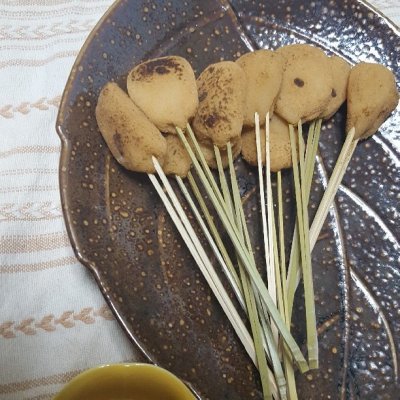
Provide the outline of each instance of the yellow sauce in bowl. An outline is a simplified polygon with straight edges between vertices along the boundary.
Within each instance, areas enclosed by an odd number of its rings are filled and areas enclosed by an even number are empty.
[[[166,370],[149,364],[114,364],[99,367],[87,370],[70,381],[53,400],[195,400],[195,398],[185,384],[174,375]]]

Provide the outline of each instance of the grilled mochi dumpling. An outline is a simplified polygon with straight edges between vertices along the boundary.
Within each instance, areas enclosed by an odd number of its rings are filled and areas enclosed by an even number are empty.
[[[292,167],[292,161],[289,128],[287,122],[275,114],[270,121],[270,163],[271,171],[276,172],[280,170]],[[255,129],[246,127],[242,133],[242,156],[250,165],[257,166],[257,154]],[[263,165],[265,165],[265,160],[266,156],[265,151],[266,146],[265,129],[263,126],[260,130],[261,153]]]
[[[224,61],[208,66],[200,75],[197,80],[199,95],[199,106],[193,122],[193,127],[197,137],[200,142],[210,142],[222,149],[226,148],[227,143],[231,141],[232,147],[239,140],[243,123],[244,98],[245,90],[245,75],[243,71],[236,63],[229,61]]]
[[[275,111],[285,120],[291,124],[297,124],[300,120],[304,122],[312,120],[318,117],[325,109],[331,98],[333,82],[329,58],[323,51],[313,46],[305,44],[296,44],[282,47],[276,51],[284,57],[284,69],[281,89],[277,99]]]
[[[365,63],[360,63],[351,69],[347,91],[347,117],[346,128],[348,133],[354,126],[355,130],[355,138],[359,138],[364,139],[374,134],[398,104],[399,98],[394,75],[389,69],[379,64]]]
[[[255,126],[254,115],[256,111],[259,115],[261,125],[265,124],[266,116],[268,112],[271,118],[274,111],[276,99],[281,86],[283,71],[283,58],[280,54],[270,50],[257,50],[257,51],[246,53],[235,61],[244,70],[246,77],[245,97],[244,120],[243,124],[246,126]]]
[[[133,102],[125,92],[115,83],[107,83],[101,91],[95,111],[97,121],[99,129],[111,152],[117,161],[126,168],[132,171],[150,173],[155,172],[151,156],[155,156],[162,166],[166,155],[167,147],[166,141],[160,132],[156,127],[147,117]]]
[[[176,133],[176,127],[184,129],[195,113],[198,105],[198,96],[195,76],[192,68],[188,61],[181,57],[175,56],[168,56],[150,60],[142,63],[133,68],[128,75],[127,80],[127,86],[128,94],[135,103],[157,127],[162,132]]]
[[[189,155],[184,145],[178,135],[171,134],[167,134],[165,137],[167,144],[167,152],[164,164],[163,169],[166,175],[177,175],[181,177],[186,177],[190,169],[192,163]]]
[[[336,56],[333,56],[329,58],[332,74],[333,79],[333,83],[331,93],[331,98],[325,109],[320,116],[321,118],[326,119],[331,118],[345,101],[347,96],[347,90],[348,80],[351,68],[350,64],[340,57]]]

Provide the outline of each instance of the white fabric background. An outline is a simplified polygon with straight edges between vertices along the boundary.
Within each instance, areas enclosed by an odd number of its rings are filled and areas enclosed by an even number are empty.
[[[58,167],[60,143],[54,128],[60,97],[76,55],[93,26],[113,1],[109,0],[0,0],[0,399],[9,400],[34,399],[39,400],[50,399],[65,383],[82,370],[95,365],[135,359],[133,348],[111,315],[92,277],[75,259],[64,226],[58,191]],[[373,4],[396,23],[400,23],[400,0],[374,0]]]

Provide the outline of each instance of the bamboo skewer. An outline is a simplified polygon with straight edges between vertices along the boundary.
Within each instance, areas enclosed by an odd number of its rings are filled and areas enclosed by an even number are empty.
[[[272,188],[271,181],[270,158],[270,143],[269,120],[269,112],[266,116],[265,137],[265,160],[266,168],[265,166],[266,186],[267,208],[267,235],[268,253],[266,253],[266,257],[268,257],[269,261],[269,270],[267,270],[268,284],[268,288],[270,292],[275,305],[277,304],[276,287],[275,267],[274,263],[273,248],[273,220],[272,216],[274,211],[273,210]],[[277,337],[277,332],[273,335]],[[273,331],[277,329],[274,327]],[[262,201],[265,201],[263,197]]]
[[[299,267],[300,253],[300,247],[298,227],[298,222],[296,221],[295,227],[292,239],[292,243],[289,261],[287,280],[287,289],[288,311],[289,320],[291,320],[292,310],[294,298],[294,295],[300,281],[301,271]],[[319,120],[314,124],[311,123],[307,141],[305,166],[306,171],[305,186],[306,202],[308,205],[310,194],[313,174],[321,127],[321,120]]]
[[[269,131],[266,125],[266,173],[265,177],[267,184],[265,189],[262,180],[260,180],[260,194],[262,193],[264,199],[266,191],[267,203],[267,209],[264,208],[263,229],[265,236],[266,262],[270,273],[269,286],[274,294],[274,299],[273,304],[278,304],[282,317],[288,327],[290,317],[287,293],[287,282],[289,278],[285,275],[286,267],[285,269],[284,241],[283,230],[280,228],[279,235],[279,247],[278,249],[277,237],[273,212],[273,203],[271,179],[270,173],[269,140]],[[216,158],[219,165],[220,180],[222,189],[221,193],[214,179],[210,170],[204,167],[205,160],[201,161],[201,155],[199,158],[203,168],[198,164],[196,169],[203,183],[206,181],[209,185],[205,187],[212,201],[218,212],[225,227],[228,231],[235,247],[237,249],[240,262],[246,269],[252,279],[252,283],[261,295],[269,294],[262,287],[256,274],[255,261],[251,260],[252,256],[251,251],[239,241],[244,239],[239,232],[245,228],[238,223],[235,228],[232,220],[233,214],[232,205],[229,199],[226,180],[223,171],[219,151],[220,150],[216,150]],[[308,185],[311,186],[311,178],[308,172],[309,164],[312,159],[309,154],[313,155],[318,144],[311,135],[311,144],[304,153],[304,144],[299,139],[300,151],[300,167],[297,172],[298,178],[296,179],[297,183],[296,193],[299,199],[298,214],[302,215],[298,216],[299,232],[299,239],[303,246],[307,234],[305,226],[305,217],[307,214],[306,205],[308,201],[309,193]],[[225,259],[227,255],[223,256],[211,234],[205,225],[199,212],[189,194],[182,180],[177,178],[178,184],[189,204],[216,256],[218,261],[226,274],[242,306],[246,308],[243,297],[242,290],[249,290],[249,286],[244,287],[243,282],[241,289],[237,283],[239,278],[233,278],[231,273],[234,269],[234,267],[230,270],[227,266]],[[177,206],[176,210],[188,235],[193,235],[194,233],[189,221],[183,218],[184,211]],[[167,178],[162,176],[161,168],[158,164],[157,172],[173,202],[177,201],[176,197],[174,198],[173,189],[169,187]],[[322,218],[328,213],[329,207],[329,200],[332,195],[330,191],[330,197],[325,196],[324,201],[317,214]],[[207,263],[204,249],[201,249],[196,252],[190,250],[199,263],[203,263],[203,268]],[[338,186],[343,175],[342,171],[337,169],[336,174],[332,174],[331,185]],[[303,267],[303,275],[311,276],[311,270],[306,268],[304,271],[304,266],[307,262],[307,255],[303,253],[301,256]],[[322,227],[321,222],[314,222],[310,234],[315,235],[315,232]],[[278,178],[278,196],[280,200],[282,196],[281,177],[279,173]],[[269,299],[262,296],[262,308],[267,305],[271,306]],[[260,133],[258,127],[258,136],[256,132],[256,140],[258,140],[258,153],[260,153]],[[280,227],[283,225],[282,209],[279,209],[279,219]],[[342,156],[343,161],[342,164],[347,165],[350,155],[346,156]],[[276,272],[276,267],[278,267],[279,279],[275,273],[273,281],[271,278],[271,271]],[[315,366],[316,357],[314,360],[310,357],[311,366]],[[291,382],[292,381],[288,368],[284,367]],[[234,326],[236,331],[241,329],[235,321]],[[313,339],[309,338],[308,341],[309,348],[313,349],[310,345]],[[230,151],[230,156],[232,159],[231,145],[227,144]],[[234,189],[233,180],[234,176],[231,176],[231,182]],[[249,304],[252,300],[248,296],[248,291],[247,293],[248,300]],[[272,313],[269,309],[268,312],[272,317],[275,310]],[[194,158],[194,154],[191,154],[192,160],[195,164]],[[292,127],[291,136],[292,140],[294,133]],[[191,244],[195,243],[197,239],[192,239]],[[275,320],[273,317],[272,321],[279,320],[275,314]],[[312,324],[307,323],[308,330]],[[253,317],[253,328],[255,325],[255,321]],[[258,320],[258,325],[260,330],[260,320]],[[286,353],[285,357],[289,360],[288,355]],[[311,242],[307,240],[309,244],[313,243],[311,238]],[[228,228],[233,228],[231,233]],[[276,296],[279,289],[280,295]],[[277,343],[276,337],[273,342]],[[259,176],[263,177],[261,172]],[[314,329],[316,333],[315,322]],[[270,350],[268,355],[271,356]],[[292,156],[294,155],[292,148]],[[204,204],[203,206],[203,214],[204,212]],[[263,323],[265,329],[265,321]],[[196,149],[196,142],[194,142],[195,146]],[[227,307],[225,304],[225,311]],[[266,392],[268,395],[268,388]],[[230,160],[233,164],[233,160]]]
[[[281,274],[280,267],[279,253],[278,242],[278,238],[276,230],[276,226],[275,217],[273,213],[271,217],[273,222],[272,224],[273,226],[272,236],[273,246],[273,255],[274,259],[275,273],[277,293],[277,305],[283,319],[285,319],[285,314],[283,294]]]
[[[269,245],[268,230],[266,211],[264,182],[263,173],[262,155],[261,148],[260,122],[258,113],[255,113],[255,126],[256,142],[257,160],[258,170],[259,188],[260,204],[262,220],[262,227],[264,242],[264,250],[266,266],[266,270],[269,271],[270,269]]]
[[[212,217],[206,205],[203,197],[190,171],[188,175],[188,180],[192,190],[200,207],[213,236],[228,268],[230,273],[235,281],[235,282],[241,293],[243,293],[241,286],[240,280],[226,248],[218,231],[215,225]]]
[[[212,290],[233,326],[251,359],[256,364],[255,354],[252,339],[224,288],[221,282],[215,272],[211,262],[205,252],[205,251],[192,227],[188,218],[172,189],[158,161],[153,156],[153,161],[157,172],[171,199],[169,200],[155,176],[149,173],[149,178],[167,209],[179,232],[185,241],[191,253]]]
[[[289,124],[291,146],[293,165],[293,171],[295,187],[298,228],[300,247],[300,254],[303,277],[305,300],[306,315],[307,337],[308,358],[311,365],[314,369],[318,363],[318,348],[314,296],[311,267],[308,262],[306,251],[304,228],[304,224],[309,222],[304,220],[304,214],[303,199],[301,187],[299,167],[297,161],[297,157],[294,128]],[[303,156],[301,144],[303,140],[299,140],[300,155],[300,164]]]
[[[274,246],[274,218],[273,200],[271,178],[271,171],[270,167],[271,163],[270,144],[269,114],[269,113],[266,114],[265,127],[265,166],[266,188],[267,210],[267,238],[268,248],[268,253],[265,254],[265,258],[269,258],[269,270],[267,270],[267,279],[268,287],[275,305],[277,305],[277,293],[279,289],[277,287],[277,279],[278,277],[275,270],[277,266],[275,261]],[[272,331],[275,342],[278,343],[278,331],[275,325],[272,323]],[[265,201],[265,196],[262,201]]]
[[[191,225],[178,201],[177,203],[173,194],[170,201],[164,191],[154,174],[148,174],[149,177],[166,208],[170,216],[186,244],[211,289],[232,325],[235,331],[253,362],[258,368],[258,363],[255,354],[255,350],[253,341],[230,299],[214,271],[211,263],[208,258],[202,258],[201,254],[204,250],[196,235],[187,230],[187,224]],[[278,396],[277,388],[274,376],[271,370],[267,367],[267,372],[272,394],[276,400]],[[156,159],[154,160],[157,165],[156,169],[163,183],[169,182]],[[168,183],[166,187],[170,196],[172,189]],[[179,219],[182,215],[183,220]]]
[[[234,308],[222,286],[218,280],[210,262],[185,213],[174,193],[162,169],[157,160],[153,158],[154,165],[161,181],[166,189],[167,193],[171,200],[169,200],[154,175],[150,174],[149,177],[165,205],[171,217],[175,222],[180,233],[187,244],[192,255],[195,259],[208,283],[213,291],[232,324],[239,337],[244,344],[247,351],[251,354],[251,349],[249,352],[249,345],[246,346],[246,337],[248,333],[240,322]],[[283,373],[279,379],[279,386],[282,400],[286,398],[286,385]],[[268,353],[272,359],[273,364],[280,366],[279,362],[279,358],[276,347],[269,349]],[[195,213],[195,207],[193,207],[193,202],[189,196],[187,190],[182,190],[197,219],[201,218],[199,212]],[[202,228],[214,251],[217,254],[215,242],[210,241],[211,234],[205,229],[203,224]],[[265,338],[265,342],[272,344],[271,339],[264,321],[263,325]],[[177,182],[181,189],[185,189],[182,180],[177,178]],[[223,266],[222,255],[216,257]],[[268,368],[266,376],[271,377],[271,372]],[[233,166],[231,150],[229,146],[231,162]],[[269,392],[266,388],[266,398],[269,398]],[[252,258],[252,252],[248,248],[249,254]],[[243,209],[241,209],[242,218],[244,219]],[[258,303],[265,305],[264,299],[262,303]],[[278,398],[276,394],[274,398]],[[255,262],[253,257],[253,264]]]
[[[215,194],[193,152],[182,131],[178,129],[178,134],[181,139],[193,162],[194,166],[200,177],[211,200],[219,215],[224,226],[251,278],[253,283],[259,292],[263,302],[266,306],[270,315],[288,346],[301,371],[305,372],[308,368],[307,364],[297,344],[288,330],[283,320],[273,302],[254,264],[251,260],[247,250],[240,241],[237,230],[230,222],[225,210],[218,199],[223,197]],[[188,124],[188,130],[192,140],[196,145],[197,141]]]
[[[260,207],[261,209],[264,250],[267,275],[268,290],[272,294],[270,295],[276,306],[276,283],[274,267],[274,259],[272,255],[272,228],[270,224],[271,218],[272,191],[269,190],[271,185],[270,176],[270,165],[269,142],[269,113],[267,113],[266,119],[265,156],[265,162],[266,168],[265,175],[267,190],[264,184],[263,169],[261,143],[260,124],[258,113],[255,113],[255,128],[256,142],[257,160],[259,184]],[[278,333],[277,328],[273,325],[272,330],[275,343],[278,343]]]
[[[279,233],[279,252],[280,258],[281,280],[283,296],[283,308],[285,321],[288,328],[290,329],[290,321],[288,309],[287,286],[286,260],[285,249],[284,222],[283,203],[282,182],[281,171],[278,171],[277,176],[278,209]],[[294,371],[290,355],[285,351],[283,351],[283,362],[285,373],[289,398],[291,400],[297,400],[297,392]]]
[[[339,187],[358,142],[358,140],[353,140],[355,134],[355,130],[353,127],[347,135],[343,146],[328,184],[313,221],[310,231],[310,247],[313,248],[321,231],[322,227],[333,201]]]
[[[263,385],[265,399],[272,399],[269,379],[271,379],[269,375],[271,372],[267,366],[265,358],[264,347],[268,355],[273,354],[267,346],[265,340],[263,340],[263,332],[258,318],[256,305],[253,291],[242,266],[240,266],[240,270],[242,279],[242,284],[244,295],[246,302],[246,307],[252,329],[257,360]],[[220,179],[222,190],[224,194],[224,199],[227,206],[230,210],[230,214],[233,219],[232,205],[230,197],[229,188],[226,181],[222,166],[219,150],[215,149],[217,163],[219,167]],[[196,193],[196,197],[201,201],[201,196],[192,176],[188,177]],[[185,192],[187,192],[186,187],[184,187],[182,180],[178,179],[178,183]],[[202,200],[202,205],[203,212],[207,211],[205,215],[210,215]],[[184,193],[185,197],[192,203],[189,193]],[[192,208],[195,208],[194,204],[190,204]],[[211,222],[212,218],[207,220]],[[199,216],[198,210],[196,214]],[[286,398],[281,396],[282,399]]]
[[[253,294],[257,303],[264,335],[267,347],[269,351],[269,356],[272,363],[281,399],[286,399],[287,397],[286,381],[283,372],[279,357],[277,343],[273,338],[271,327],[268,322],[268,316],[261,302],[254,295],[254,289]],[[229,142],[227,148],[232,190],[235,208],[236,217],[238,226],[242,229],[242,237],[244,240],[251,256],[253,262],[255,263],[254,255],[246,222],[243,207],[241,201],[236,175],[233,163],[232,148]]]
[[[312,252],[330,208],[349,162],[359,140],[353,140],[355,132],[353,127],[349,132],[346,137],[344,144],[340,153],[326,189],[317,211],[310,229],[310,252]],[[300,278],[297,268],[299,257],[299,243],[293,239],[292,250],[289,264],[288,275],[288,301],[289,317],[291,318],[295,291],[299,282]],[[310,143],[312,151],[308,163],[306,181],[306,188],[307,202],[310,195],[311,186],[316,154],[317,153],[321,121],[318,121],[316,126],[312,144]]]
[[[298,128],[298,133],[300,160],[300,177],[301,183],[300,187],[301,197],[302,217],[304,242],[304,257],[303,278],[305,302],[306,312],[307,332],[308,357],[310,369],[317,369],[319,364],[318,357],[318,342],[315,309],[315,302],[312,267],[310,246],[309,231],[308,202],[308,197],[305,192],[306,180],[305,152],[302,131],[302,126],[301,121],[299,121]]]
[[[264,350],[270,358],[271,353],[264,338],[264,333],[258,318],[256,305],[253,290],[242,266],[240,264],[240,270],[243,290],[245,301],[244,309],[247,311],[252,329],[257,361],[262,379],[265,399],[270,399],[271,385],[272,385],[274,397],[277,398],[276,391],[276,380],[271,378],[272,372],[267,367]],[[221,177],[221,186],[224,193],[225,202],[231,207],[232,205],[228,186],[224,175],[219,151],[215,150],[216,154],[217,163],[219,166],[219,172]],[[206,218],[208,223],[213,223],[208,210],[201,196],[198,188],[191,174],[188,176],[193,190],[194,189],[197,200],[201,202],[201,207],[204,214],[210,216]],[[214,232],[219,236],[218,231]],[[184,186],[182,180],[180,184]],[[264,381],[268,378],[269,382]],[[231,215],[233,219],[233,211]],[[280,399],[284,399],[282,395]]]
[[[265,232],[265,249],[267,249],[266,262],[270,272],[273,270],[275,273],[275,264],[279,263],[279,283],[276,274],[273,280],[274,284],[270,285],[272,281],[270,276],[269,283],[269,287],[273,287],[275,291],[274,295],[275,299],[274,303],[276,306],[277,300],[277,287],[282,291],[278,297],[280,305],[279,308],[286,323],[289,315],[289,309],[287,293],[287,287],[286,283],[288,280],[285,275],[284,270],[280,271],[283,265],[278,254],[278,248],[272,204],[272,189],[269,166],[270,165],[269,152],[269,140],[268,129],[266,129],[266,179],[267,185],[266,192],[268,211],[264,209],[266,222],[262,224]],[[300,205],[301,215],[298,221],[302,232],[299,232],[299,238],[304,247],[307,235],[308,225],[305,228],[305,218],[308,214],[306,208],[308,202],[309,194],[308,186],[311,186],[311,177],[308,173],[310,160],[314,158],[308,155],[313,154],[316,150],[318,143],[312,135],[310,144],[304,152],[304,144],[299,139],[300,151],[300,167],[298,173],[298,186],[296,191],[300,196]],[[225,228],[229,227],[234,228],[232,222],[232,206],[229,202],[230,197],[228,194],[225,177],[223,173],[222,164],[218,164],[222,191],[222,195],[212,175],[211,171],[204,167],[205,160],[201,161],[201,157],[198,153],[199,158],[203,165],[203,173],[198,171],[202,168],[197,168],[198,173],[203,175],[203,185],[205,177],[210,186],[211,190],[206,188],[211,199],[214,204],[219,210],[218,214],[220,215]],[[232,229],[234,234],[230,233],[231,239],[239,252],[239,259],[248,269],[250,264],[251,268],[249,272],[253,281],[255,274],[255,265],[251,266],[250,253],[246,254],[245,246],[240,244],[240,233],[236,225],[236,230]],[[308,343],[311,355],[313,354],[314,359],[309,355],[312,366],[316,366],[316,361],[318,356],[316,350],[317,346],[313,348],[309,345],[314,341],[308,338]],[[282,233],[280,230],[279,237],[280,244],[279,250],[284,263],[284,255],[282,251]],[[303,265],[308,261],[307,250],[301,256]],[[219,253],[218,260],[220,264],[226,266],[223,268],[227,269],[226,264],[223,260],[221,253]],[[303,277],[305,273],[312,278],[311,269],[306,267],[306,271],[303,267]],[[211,234],[208,232],[206,235],[210,243],[214,243],[213,249],[216,253],[216,243],[210,241]],[[316,230],[320,228],[320,223],[313,225],[313,230],[309,232],[315,234]],[[327,214],[325,205],[321,210],[319,215],[323,216]],[[332,180],[332,184],[341,179],[341,174],[338,172],[335,180]],[[258,290],[260,290],[260,285],[256,278],[253,283]],[[193,201],[190,201],[186,191],[185,196],[193,210]],[[220,157],[219,150],[216,150],[217,160],[217,164],[220,163]],[[256,141],[258,135],[258,145],[260,145],[259,130],[256,136]],[[260,193],[265,193],[265,190],[261,184]],[[200,221],[201,217],[198,211],[196,218]],[[178,181],[179,186],[183,189],[183,183]],[[235,284],[235,280],[231,279],[231,284]],[[203,231],[207,232],[203,225],[202,227]],[[280,225],[282,225],[283,217],[280,221]],[[308,322],[307,327],[312,328]],[[314,322],[314,329],[316,334],[316,328]],[[282,287],[282,283],[285,287],[285,291]],[[308,246],[311,242],[307,240]],[[315,318],[315,307],[314,309],[314,320]],[[280,196],[282,195],[280,186]],[[280,185],[281,183],[281,175],[280,177]],[[327,198],[325,202],[329,202]],[[239,293],[237,289],[235,293]],[[194,142],[195,147],[196,149],[196,143]],[[227,148],[230,148],[230,143]],[[263,302],[265,306],[264,298]],[[243,305],[243,299],[241,304]]]
[[[267,368],[267,364],[263,346],[266,346],[266,350],[269,357],[271,360],[272,351],[267,340],[264,340],[265,334],[264,324],[259,321],[264,316],[258,314],[258,310],[255,295],[251,282],[246,273],[243,264],[238,256],[238,261],[242,283],[244,289],[250,322],[256,349],[256,356],[260,366],[260,376],[265,400],[270,397],[269,383],[266,379],[265,372]],[[240,210],[241,204],[240,193],[238,196],[233,186],[231,164],[229,159],[233,197],[233,201],[235,212],[234,218],[241,235],[243,241],[246,227],[246,223],[241,218]],[[228,188],[226,182],[223,178],[223,186],[226,185],[226,189]],[[225,190],[226,195],[230,195],[227,189]],[[249,251],[251,255],[251,249],[248,242]],[[219,153],[216,153],[218,159]]]
[[[214,151],[216,159],[220,182],[221,187],[223,196],[229,217],[230,217],[232,224],[235,224],[235,220],[234,216],[233,207],[231,196],[225,175],[224,169],[222,164],[222,160],[219,148],[218,147],[214,145]],[[238,227],[238,228],[240,232],[240,228]]]
[[[246,303],[248,307],[248,311],[249,317],[252,322],[252,330],[256,336],[255,340],[262,340],[263,345],[268,358],[272,364],[275,374],[276,380],[282,400],[286,399],[286,385],[279,361],[278,351],[270,333],[270,327],[267,322],[268,316],[258,296],[255,295],[256,291],[248,277],[240,257],[238,257],[238,263],[243,287],[247,298]],[[217,147],[215,147],[215,153],[221,179],[221,184],[226,202],[230,209],[233,223],[237,226],[240,232],[241,240],[243,240],[255,265],[255,261],[242,205],[234,168],[231,145],[228,143],[227,148],[232,194],[235,212],[233,212],[231,195],[229,187],[223,171],[220,153]]]
[[[270,194],[268,200],[269,208],[266,216],[265,209],[265,190],[263,180],[260,133],[259,119],[256,113],[255,120],[256,146],[260,196],[264,243],[266,262],[267,266],[271,265],[269,254],[273,260],[273,263],[275,275],[274,284],[276,288],[278,303],[280,312],[290,330],[290,323],[288,323],[287,312],[286,273],[284,242],[283,217],[282,186],[282,180],[281,171],[277,171],[278,197],[279,240],[279,252],[276,231],[274,214],[272,206],[273,203],[272,190],[270,183],[270,155],[268,120],[266,122],[266,177]],[[283,360],[285,371],[286,396],[288,393],[290,400],[296,400],[297,396],[294,373],[291,356],[284,349],[283,354]],[[272,331],[270,340],[278,344],[277,338],[272,339]],[[268,230],[267,228],[267,215],[270,222]],[[279,360],[279,367],[283,376],[284,376],[281,365]],[[273,244],[272,251],[269,246],[268,242]]]
[[[283,305],[285,320],[286,321],[288,320],[287,309],[287,289],[286,284],[287,280],[286,265],[285,244],[284,225],[283,200],[282,181],[281,171],[277,171],[277,185],[278,207],[278,225],[279,229],[278,233],[279,239],[279,252],[280,264],[281,280],[283,295]]]
[[[191,196],[183,182],[181,177],[177,176],[176,179],[181,190],[186,200],[190,206],[195,217],[201,228],[221,267],[231,286],[234,291],[235,295],[239,302],[242,308],[246,309],[241,289],[238,284],[233,273],[232,269],[228,267],[221,253],[210,232],[204,222],[199,211],[196,206]]]
[[[262,383],[264,396],[264,400],[272,400],[271,386],[271,372],[266,362],[263,338],[260,323],[258,319],[257,311],[253,292],[249,285],[251,285],[246,276],[241,279],[241,286],[243,289],[244,299],[240,290],[234,288],[237,297],[243,309],[247,311],[253,335],[254,346],[256,355],[256,359]],[[184,185],[182,180],[177,178],[179,185],[196,216],[196,217],[204,232],[208,232],[208,230],[204,223],[199,212],[193,202],[189,193]],[[234,281],[230,275],[228,278],[233,288]],[[207,237],[210,243],[209,233],[208,233]],[[243,268],[241,268],[241,273],[244,273]]]
[[[353,140],[355,132],[354,128],[349,131],[328,184],[309,231],[309,240],[306,244],[310,245],[308,253],[310,255],[319,235],[342,179],[345,173],[347,166],[359,140]],[[305,163],[305,170],[306,174],[303,178],[305,183],[304,187],[303,197],[307,203],[309,199],[316,154],[317,152],[321,121],[317,121],[315,128],[309,136],[309,140],[307,144]],[[294,293],[299,282],[300,278],[298,267],[300,244],[294,237],[293,241],[288,273],[288,282],[287,286],[288,294],[288,316],[290,322],[293,307]],[[288,377],[288,384],[290,389],[291,381]],[[310,369],[314,366],[310,361]],[[295,235],[298,228],[296,223]]]
[[[269,379],[271,371],[265,368],[266,361],[256,353],[265,349],[274,367],[281,399],[285,399],[287,395],[286,378],[289,382],[289,393],[293,399],[297,398],[294,382],[294,372],[291,366],[292,359],[286,351],[290,351],[302,371],[306,371],[307,365],[293,338],[287,333],[290,327],[287,291],[287,284],[284,247],[281,174],[278,174],[279,237],[277,233],[274,214],[270,166],[269,133],[268,124],[269,120],[267,115],[266,128],[266,189],[263,184],[262,165],[259,161],[261,167],[260,192],[263,199],[267,198],[267,207],[264,207],[263,229],[265,241],[267,271],[269,272],[268,289],[267,291],[257,271],[244,218],[243,208],[238,206],[238,188],[234,169],[231,144],[227,145],[233,195],[233,207],[225,175],[223,171],[219,149],[215,149],[222,193],[203,157],[193,133],[188,125],[188,131],[196,152],[197,158],[182,132],[178,129],[178,134],[190,156],[201,181],[225,228],[237,252],[241,276],[241,280],[232,271],[236,272],[224,247],[220,247],[222,241],[204,202],[200,202],[201,195],[198,186],[195,195],[211,230],[208,229],[181,178],[176,178],[179,186],[194,214],[217,259],[228,279],[240,303],[249,314],[254,339],[251,350],[254,357],[253,361],[264,371],[262,375],[263,387],[266,399],[272,398]],[[155,158],[156,170],[173,204],[169,206],[169,212],[172,217],[178,219],[177,227],[181,225],[178,229],[191,248],[189,249],[199,266],[208,282],[218,278],[186,215]],[[229,309],[234,305],[225,298],[226,293],[220,281],[216,281],[211,287],[231,322],[240,339],[245,342],[248,334],[236,319],[238,313]],[[281,334],[287,350],[283,353],[286,375],[285,379],[277,350],[278,338],[278,329]],[[300,160],[299,182],[307,183],[308,150],[305,158]],[[304,236],[304,203],[308,192],[300,187],[296,191],[299,196],[303,224],[300,230]],[[259,125],[256,133],[258,162],[261,158]],[[276,331],[272,331],[268,321],[261,316],[269,316]],[[189,181],[193,190],[197,186],[190,173]],[[160,189],[159,196],[167,196]],[[247,273],[252,280],[246,281]],[[275,297],[268,296],[271,290]],[[250,352],[247,344],[246,351]]]
[[[246,302],[251,329],[253,336],[255,350],[260,374],[260,378],[263,390],[263,396],[264,400],[272,399],[272,395],[270,387],[270,383],[268,375],[268,366],[264,349],[263,330],[258,316],[254,293],[252,289],[251,283],[248,279],[244,271],[244,267],[240,264],[240,269]],[[272,354],[269,350],[269,356]],[[238,263],[241,263],[240,259]]]
[[[300,122],[298,126],[299,158],[299,164],[296,158],[293,162],[293,168],[295,179],[299,182],[295,188],[300,185],[300,195],[301,205],[298,209],[300,220],[296,219],[295,227],[292,238],[292,243],[287,274],[285,269],[282,280],[285,305],[285,316],[288,329],[291,325],[291,319],[294,297],[294,293],[300,280],[301,269],[299,267],[301,246],[300,239],[299,222],[303,224],[304,244],[308,235],[308,205],[316,152],[317,151],[321,124],[321,120],[317,120],[310,124],[306,149],[304,151],[304,143],[302,133],[302,126]],[[297,395],[293,365],[290,358],[287,353],[284,353],[284,362],[290,399],[297,400]],[[316,329],[314,299],[313,295],[308,297],[308,305],[311,301],[311,313],[308,318],[312,322],[308,322],[308,326],[311,326],[311,332]],[[304,249],[306,265],[309,265],[309,280],[312,284],[311,262],[309,249]],[[316,349],[313,356],[314,359],[318,360],[318,347],[316,335],[314,335],[314,345]],[[278,194],[282,192],[280,180],[278,174]],[[294,149],[294,139],[292,136],[291,142],[292,152]],[[298,169],[298,163],[300,166],[300,176],[296,179]],[[299,191],[297,190],[296,201],[297,207],[299,202],[297,202]],[[283,249],[280,253],[285,258],[285,253]],[[283,261],[282,268],[286,268]],[[284,247],[284,238],[281,241]],[[283,226],[283,222],[281,222],[279,227]],[[307,312],[307,302],[306,304],[306,313]],[[279,199],[283,196],[280,194]]]

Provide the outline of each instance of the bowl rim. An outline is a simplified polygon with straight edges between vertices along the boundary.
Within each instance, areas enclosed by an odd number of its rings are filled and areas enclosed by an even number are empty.
[[[129,363],[117,363],[103,364],[89,368],[80,373],[73,378],[66,384],[62,388],[56,395],[53,400],[61,399],[72,388],[88,379],[87,386],[97,385],[98,383],[91,380],[91,378],[95,378],[99,375],[101,375],[108,370],[124,371],[151,370],[158,375],[162,375],[168,379],[168,381],[175,384],[195,400],[196,398],[190,388],[179,378],[171,372],[164,368],[155,364],[135,362]],[[127,377],[122,375],[113,379],[116,382]]]

